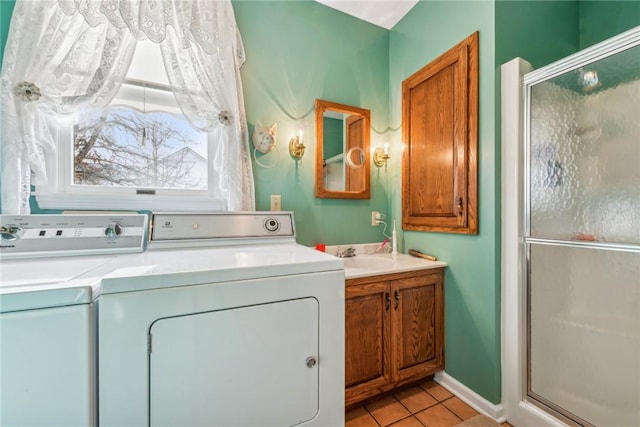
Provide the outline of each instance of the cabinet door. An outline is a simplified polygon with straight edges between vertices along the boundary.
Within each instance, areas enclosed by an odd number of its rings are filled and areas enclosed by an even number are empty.
[[[396,280],[391,282],[392,304],[391,324],[393,344],[392,362],[393,370],[393,381],[398,382],[408,379],[414,379],[431,374],[443,369],[444,365],[444,337],[443,282],[441,273],[431,273],[427,275]]]
[[[345,321],[345,371],[346,405],[379,393],[379,388],[387,384],[390,379],[390,368],[388,359],[389,351],[389,311],[391,302],[389,293],[388,282],[377,282],[359,285],[347,286],[346,290]]]
[[[477,143],[478,91],[478,33],[475,33],[405,80],[402,85],[402,133],[408,147],[403,151],[403,194],[403,229],[471,234],[477,234]]]

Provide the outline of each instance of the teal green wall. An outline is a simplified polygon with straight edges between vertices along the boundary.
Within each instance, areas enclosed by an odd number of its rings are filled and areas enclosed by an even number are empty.
[[[370,211],[388,212],[389,200],[385,175],[376,168],[371,175],[371,200],[318,199],[314,198],[314,175],[315,133],[313,108],[316,97],[371,110],[372,144],[382,144],[388,124],[388,81],[389,31],[308,0],[300,1],[237,1],[233,2],[236,18],[244,43],[247,59],[241,70],[243,81],[246,114],[250,132],[258,120],[268,126],[276,121],[278,128],[276,144],[278,149],[266,155],[257,153],[260,163],[273,167],[264,169],[254,162],[253,167],[256,191],[256,210],[269,210],[271,194],[281,194],[283,210],[294,210],[299,243],[307,245],[322,242],[336,244],[383,241],[382,229],[370,225]],[[299,127],[303,127],[306,152],[302,161],[296,162],[288,154],[288,142]],[[2,0],[2,44],[4,48],[13,1]],[[33,202],[33,212],[41,212]]]
[[[401,122],[401,81],[476,30],[480,30],[480,58],[479,179],[479,234],[475,236],[452,235],[437,233],[403,232],[401,240],[403,249],[416,248],[436,255],[450,264],[446,274],[446,372],[493,403],[501,401],[500,346],[500,240],[501,236],[500,189],[500,65],[516,57],[523,57],[538,68],[574,53],[583,48],[640,24],[637,11],[640,2],[622,2],[498,0],[494,1],[420,1],[404,19],[390,31],[390,126],[399,129]],[[392,214],[400,218],[401,198],[396,194],[392,199]],[[399,131],[392,133],[392,144],[399,158],[401,144]],[[395,163],[392,172],[392,182],[400,182],[399,164]]]
[[[3,60],[5,44],[7,39],[8,30],[10,25],[11,17],[15,3],[13,0],[0,0],[0,67]]]
[[[327,159],[337,155],[344,151],[344,140],[343,120],[325,117],[323,127],[323,140],[324,158]]]
[[[269,210],[271,194],[282,194],[282,208],[295,212],[298,239],[302,244],[311,245],[317,242],[336,244],[382,241],[381,229],[370,225],[370,211],[388,212],[389,200],[385,174],[374,167],[371,178],[371,200],[318,199],[314,197],[314,171],[315,135],[313,107],[316,98],[365,108],[371,110],[371,141],[374,147],[386,137],[383,133],[388,127],[389,96],[388,91],[389,35],[386,30],[311,1],[233,1],[236,18],[245,46],[247,61],[241,69],[247,118],[251,130],[257,119],[266,125],[278,122],[277,144],[280,154],[279,160],[276,151],[258,158],[260,162],[267,165],[277,162],[275,167],[263,168],[254,163],[254,173],[256,189],[256,209]],[[296,162],[288,155],[288,141],[301,123],[304,128],[306,152],[301,162]]]
[[[497,0],[495,6],[496,60],[497,67],[516,57],[526,58],[534,68],[538,68],[567,56],[579,50],[579,7],[577,1]]]
[[[388,31],[310,1],[254,1],[234,0],[233,4],[247,54],[247,61],[242,69],[245,105],[250,132],[258,119],[266,126],[278,122],[277,144],[281,157],[274,152],[260,157],[260,162],[275,167],[264,169],[254,163],[257,209],[268,210],[270,194],[281,194],[283,209],[295,211],[299,242],[310,245],[320,241],[332,244],[378,241],[382,239],[381,230],[370,226],[370,210],[381,211],[400,224],[401,196],[400,162],[401,156],[401,81],[475,31],[480,30],[479,211],[479,234],[474,236],[399,231],[402,252],[412,247],[433,254],[449,263],[446,275],[446,372],[491,402],[500,403],[500,144],[499,65],[517,56],[525,58],[537,68],[640,24],[640,2],[610,1],[571,1],[498,0],[420,1],[396,27]],[[314,194],[314,133],[313,102],[317,98],[371,109],[373,146],[389,141],[391,157],[387,171],[373,167],[371,200],[315,199]],[[304,129],[306,152],[302,162],[296,162],[288,155],[288,141],[301,125]],[[0,49],[4,47],[14,1],[0,0]]]
[[[618,1],[610,0],[591,0],[579,2],[579,33],[580,49],[584,49],[636,26],[640,25],[640,1],[636,0],[622,0]]]
[[[404,231],[402,241],[404,250],[413,248],[432,254],[449,263],[446,273],[445,308],[445,368],[447,373],[492,402],[500,403],[500,297],[499,242],[496,220],[499,215],[499,197],[496,171],[499,167],[496,159],[499,148],[495,139],[494,109],[495,99],[494,66],[495,62],[494,3],[487,1],[423,1],[418,3],[404,19],[390,31],[390,72],[391,124],[401,124],[401,82],[422,67],[474,32],[479,30],[479,95],[479,146],[478,159],[479,181],[479,235],[463,235]],[[400,218],[401,197],[396,197],[393,202],[394,213]],[[393,145],[400,146],[400,135],[396,132]]]
[[[516,57],[525,58],[536,69],[621,33],[634,27],[640,25],[640,1],[618,0],[593,0],[581,1],[573,0],[551,1],[527,0],[497,0],[495,5],[496,63],[500,65]]]

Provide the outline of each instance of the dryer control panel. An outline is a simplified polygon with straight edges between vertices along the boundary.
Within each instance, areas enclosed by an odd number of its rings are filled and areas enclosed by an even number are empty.
[[[165,245],[170,242],[182,242],[186,245],[191,245],[187,242],[199,242],[205,245],[213,245],[232,242],[237,245],[243,241],[262,242],[266,239],[295,239],[295,230],[292,212],[223,212],[201,213],[153,213],[151,225],[150,248],[156,244]]]
[[[86,255],[140,252],[144,250],[145,238],[149,216],[141,214],[86,214],[78,215],[57,214],[52,215],[1,215],[0,220],[0,258],[22,258],[52,256]]]

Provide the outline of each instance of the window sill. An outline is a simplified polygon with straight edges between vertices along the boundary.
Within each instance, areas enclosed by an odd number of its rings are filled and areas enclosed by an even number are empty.
[[[41,193],[35,192],[34,195],[40,209],[52,209],[67,210],[71,209],[84,210],[112,210],[187,211],[195,212],[210,211],[226,211],[226,203],[223,199],[219,199],[206,197],[153,195],[123,195],[56,193]]]

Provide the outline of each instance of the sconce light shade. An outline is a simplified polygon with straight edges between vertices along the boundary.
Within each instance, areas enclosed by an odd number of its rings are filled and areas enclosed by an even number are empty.
[[[299,160],[303,157],[306,148],[303,143],[301,134],[295,136],[290,139],[289,144],[289,152],[292,158]]]

